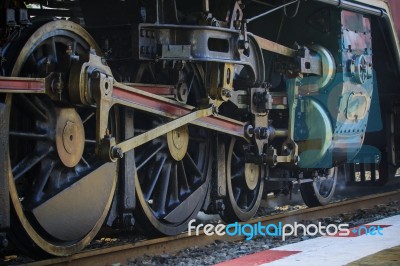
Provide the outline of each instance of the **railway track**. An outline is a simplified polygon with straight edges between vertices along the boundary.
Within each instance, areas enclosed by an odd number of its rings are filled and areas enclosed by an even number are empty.
[[[100,249],[84,251],[68,257],[49,259],[27,264],[32,266],[45,265],[99,265],[124,264],[133,259],[139,257],[146,255],[157,255],[165,253],[172,253],[193,246],[193,242],[198,246],[204,246],[212,243],[216,240],[233,241],[238,241],[245,238],[242,236],[206,236],[203,232],[198,236],[189,236],[186,232],[179,235],[171,237],[165,237],[149,240],[147,240],[132,244],[127,244]],[[260,222],[264,225],[278,222],[287,223],[294,223],[295,221],[316,219],[322,217],[328,217],[365,208],[370,208],[374,206],[400,200],[400,190],[362,197],[355,199],[347,200],[320,207],[303,209],[286,213],[252,219],[247,223],[254,224]]]

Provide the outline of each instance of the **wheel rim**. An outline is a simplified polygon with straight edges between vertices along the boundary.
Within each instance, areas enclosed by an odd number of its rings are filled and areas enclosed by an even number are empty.
[[[210,144],[207,130],[193,126],[186,125],[135,149],[136,181],[136,190],[138,203],[135,213],[135,217],[142,229],[151,234],[175,235],[187,229],[188,222],[196,216],[204,201],[209,184]],[[189,81],[187,102],[195,103],[199,98],[202,88],[202,83],[198,76],[197,67],[188,65],[186,69],[185,79]],[[165,120],[142,113],[136,111],[134,121],[134,134],[138,135],[166,122]],[[149,81],[159,83],[161,81]]]
[[[338,171],[337,167],[329,169],[320,171],[319,176],[312,178],[315,179],[311,182],[301,183],[300,190],[302,197],[304,201],[307,206],[312,207],[324,205],[328,204],[331,200],[334,194],[337,181],[337,177]]]
[[[313,182],[313,187],[314,191],[317,196],[325,199],[330,198],[331,198],[333,193],[334,193],[334,189],[336,185],[337,179],[337,172],[336,168],[330,168],[325,175],[316,177]]]
[[[10,112],[9,159],[11,200],[15,211],[15,218],[19,225],[12,228],[13,234],[19,245],[30,245],[31,240],[38,248],[31,251],[37,256],[45,253],[55,255],[67,255],[77,252],[90,242],[101,227],[110,207],[116,184],[116,164],[102,162],[94,156],[95,122],[95,108],[75,107],[66,103],[61,104],[52,102],[47,96],[17,95],[7,95],[6,102]],[[96,47],[95,43],[81,27],[69,21],[53,21],[38,28],[26,41],[15,61],[11,76],[43,77],[54,71],[62,73],[69,69],[64,53],[70,48],[72,53],[79,55],[87,53],[90,47]],[[92,190],[95,184],[97,190]]]
[[[243,146],[245,141],[232,138],[229,144],[227,156],[227,196],[224,200],[225,206],[226,209],[220,213],[222,218],[227,222],[241,221],[245,221],[253,217],[260,205],[264,183],[261,177],[261,172],[260,167],[254,164],[250,164],[245,162]]]

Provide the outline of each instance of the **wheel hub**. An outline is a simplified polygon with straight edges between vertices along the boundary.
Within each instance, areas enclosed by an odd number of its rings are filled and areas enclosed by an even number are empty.
[[[259,172],[259,168],[256,164],[246,163],[245,166],[245,179],[247,187],[251,190],[253,190],[256,188],[260,174]]]
[[[73,109],[66,109],[65,108],[57,110],[56,138],[56,146],[58,155],[63,164],[68,167],[75,167],[79,162],[83,154],[85,138],[85,134],[83,124],[81,119],[77,112]]]
[[[187,151],[189,140],[189,131],[187,126],[186,125],[172,131],[168,133],[167,134],[167,141],[169,150],[172,157],[177,161],[181,161],[184,157]]]

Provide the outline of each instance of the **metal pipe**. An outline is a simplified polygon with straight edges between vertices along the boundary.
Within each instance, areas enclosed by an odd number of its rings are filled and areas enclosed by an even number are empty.
[[[288,135],[288,130],[286,129],[275,129],[275,137],[287,137]]]
[[[336,6],[345,9],[361,13],[382,17],[384,16],[384,12],[381,8],[372,7],[356,3],[347,1],[348,0],[313,0],[315,1],[324,3]]]
[[[277,7],[263,13],[248,19],[247,18],[247,23],[249,23],[254,20],[267,15],[276,11],[289,5],[291,5],[295,3],[297,3],[301,0],[297,0],[290,2]]]

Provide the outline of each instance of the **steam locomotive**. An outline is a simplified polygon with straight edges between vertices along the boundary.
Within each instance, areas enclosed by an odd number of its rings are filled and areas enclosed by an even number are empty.
[[[396,1],[358,0],[195,0],[99,0],[2,0],[0,22],[0,236],[3,244],[10,238],[19,248],[36,257],[65,256],[78,252],[92,240],[103,225],[125,228],[135,227],[155,235],[174,235],[186,230],[188,222],[201,211],[219,215],[226,223],[249,220],[258,209],[263,195],[291,190],[294,182],[298,183],[305,203],[310,207],[328,204],[334,194],[338,176],[351,183],[381,185],[399,176],[400,158],[400,48],[398,40],[400,6]]]

